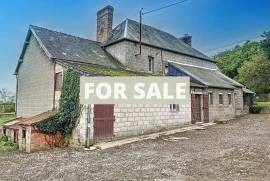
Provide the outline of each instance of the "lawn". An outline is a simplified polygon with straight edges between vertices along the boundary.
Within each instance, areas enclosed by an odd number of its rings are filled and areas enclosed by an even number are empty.
[[[15,117],[15,115],[13,114],[11,115],[0,115],[0,125],[4,124],[4,123],[9,121],[10,120],[14,119]]]
[[[261,107],[270,107],[270,102],[254,102],[254,105]]]

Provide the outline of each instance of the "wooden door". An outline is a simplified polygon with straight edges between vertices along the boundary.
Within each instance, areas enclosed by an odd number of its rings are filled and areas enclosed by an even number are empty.
[[[112,139],[113,135],[113,130],[115,118],[114,115],[114,105],[108,105],[110,104],[99,105],[95,104],[97,105],[94,105],[94,116],[93,121],[94,119],[94,138],[95,142],[100,141],[107,141]]]
[[[209,94],[204,94],[203,97],[203,115],[204,119],[202,120],[206,123],[207,122],[209,122]]]
[[[191,108],[192,118],[191,122],[193,123],[200,122],[201,120],[201,95],[199,94],[192,94],[191,97]]]

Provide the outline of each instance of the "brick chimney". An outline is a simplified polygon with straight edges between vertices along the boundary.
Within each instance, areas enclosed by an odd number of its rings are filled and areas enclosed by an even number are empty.
[[[185,43],[189,45],[190,46],[192,46],[192,36],[188,34],[185,34],[183,37],[179,38],[181,40]]]
[[[96,39],[98,42],[102,42],[102,43],[106,41],[111,35],[112,31],[113,19],[113,14],[114,8],[112,6],[108,5],[97,12],[97,30]]]

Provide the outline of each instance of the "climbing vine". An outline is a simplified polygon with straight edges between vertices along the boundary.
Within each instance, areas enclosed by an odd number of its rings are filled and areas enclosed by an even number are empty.
[[[39,122],[34,125],[39,131],[45,134],[50,134],[55,135],[58,133],[62,133],[60,134],[65,135],[70,134],[75,127],[76,122],[80,115],[80,105],[79,101],[80,85],[80,79],[78,74],[72,70],[70,69],[69,69],[64,72],[64,77],[59,104],[59,108],[57,113],[53,116],[43,121]]]

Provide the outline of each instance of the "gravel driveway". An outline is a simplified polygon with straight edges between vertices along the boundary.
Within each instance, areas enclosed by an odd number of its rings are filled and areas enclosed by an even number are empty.
[[[51,151],[29,154],[17,152],[0,152],[0,180],[97,180],[208,180],[270,180],[270,114],[263,114],[259,115],[248,115],[223,125],[215,125],[204,130],[192,131],[173,135],[176,137],[185,137],[190,138],[176,141],[170,141],[163,137],[153,140],[149,140],[100,151],[86,151],[71,149],[60,149]]]

